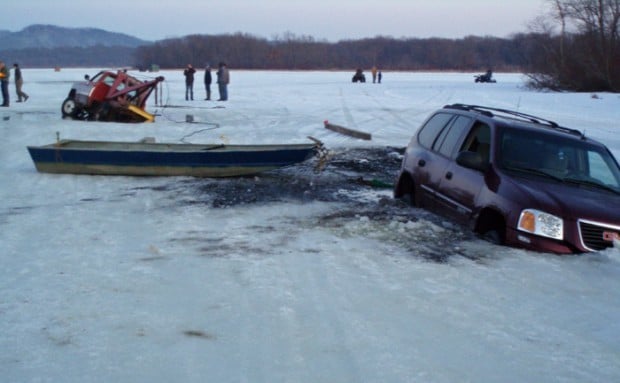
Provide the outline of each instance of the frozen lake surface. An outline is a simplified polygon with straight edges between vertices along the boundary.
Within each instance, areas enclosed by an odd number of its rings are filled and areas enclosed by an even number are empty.
[[[369,187],[358,178],[392,182],[399,164],[399,149],[406,146],[414,131],[433,110],[457,102],[513,109],[551,119],[605,142],[620,159],[620,95],[612,94],[543,93],[525,90],[521,74],[496,74],[497,84],[474,84],[473,73],[384,73],[382,84],[352,84],[348,72],[237,71],[232,68],[228,102],[203,101],[202,73],[197,73],[194,101],[185,101],[183,71],[166,71],[161,106],[152,97],[146,109],[157,114],[155,123],[134,125],[61,120],[60,107],[72,84],[94,70],[23,69],[27,103],[16,103],[11,82],[11,106],[0,111],[0,374],[2,382],[446,382],[620,382],[620,247],[588,255],[563,257],[492,246],[436,216],[393,200],[391,189]],[[162,142],[261,144],[306,142],[309,135],[323,141],[335,156],[322,173],[314,172],[314,162],[250,178],[218,180],[181,177],[153,178],[37,174],[25,146],[53,143],[57,133],[63,138],[136,141],[148,135]],[[373,134],[371,141],[356,140],[324,129],[323,120]]]

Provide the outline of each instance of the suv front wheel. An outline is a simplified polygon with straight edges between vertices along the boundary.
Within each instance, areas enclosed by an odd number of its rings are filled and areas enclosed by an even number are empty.
[[[498,212],[487,208],[483,210],[478,218],[475,231],[480,235],[482,239],[497,245],[502,245],[505,243],[506,229],[505,218]]]

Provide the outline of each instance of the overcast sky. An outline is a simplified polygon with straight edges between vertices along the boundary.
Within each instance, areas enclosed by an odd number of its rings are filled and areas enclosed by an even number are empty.
[[[217,0],[106,0],[2,0],[6,3],[0,13],[0,29],[16,32],[31,24],[51,24],[66,27],[90,27],[123,33],[147,40],[156,40],[193,34],[217,34],[241,32],[270,39],[290,32],[298,36],[311,36],[318,40],[334,41],[378,36],[405,37],[439,37],[456,38],[470,35],[506,37],[513,33],[527,31],[527,23],[536,17],[542,10],[546,0]]]

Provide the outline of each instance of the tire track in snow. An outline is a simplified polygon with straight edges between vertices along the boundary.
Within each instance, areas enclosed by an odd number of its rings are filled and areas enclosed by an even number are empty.
[[[386,104],[385,99],[377,97],[378,96],[367,91],[363,93],[377,106],[376,110],[369,112],[374,120],[387,122],[381,125],[381,127],[388,125],[394,125],[408,129],[416,129],[428,115],[431,112],[439,107],[451,102],[454,96],[454,91],[447,92],[444,87],[440,87],[438,91],[414,106],[408,108],[398,109]],[[391,117],[391,121],[386,118],[386,116]],[[369,122],[373,120],[369,119],[364,122]],[[383,127],[378,132],[385,130]],[[389,97],[390,101],[395,97]],[[438,102],[437,99],[443,100]]]
[[[342,88],[340,88],[339,92],[342,108],[342,110],[347,126],[356,127],[355,121],[351,112],[348,106],[342,90]]]

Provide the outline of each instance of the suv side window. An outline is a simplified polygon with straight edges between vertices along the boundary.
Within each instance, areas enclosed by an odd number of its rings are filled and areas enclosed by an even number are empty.
[[[452,114],[444,113],[437,113],[427,121],[427,123],[423,126],[418,134],[418,141],[421,146],[431,149],[437,137],[441,131],[446,125],[453,116]]]
[[[467,129],[471,124],[472,119],[464,116],[457,116],[453,121],[451,125],[443,130],[435,143],[433,150],[437,151],[446,157],[450,157],[453,153],[457,143]]]
[[[490,140],[490,128],[487,124],[477,121],[469,134],[462,147],[460,151],[465,151],[476,152],[480,154],[485,162],[489,162]]]

